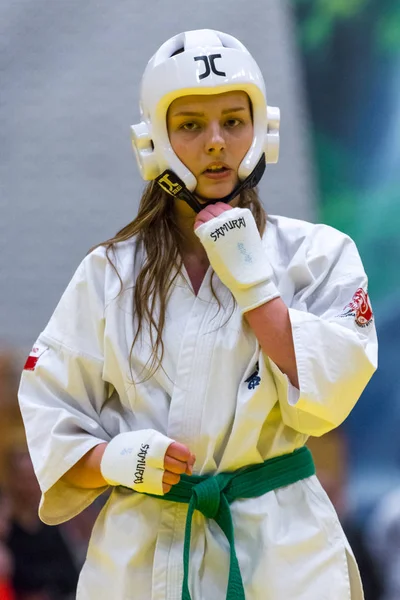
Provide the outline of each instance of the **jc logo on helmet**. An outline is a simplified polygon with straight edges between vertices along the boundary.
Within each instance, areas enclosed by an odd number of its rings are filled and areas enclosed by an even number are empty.
[[[203,61],[205,69],[204,72],[199,75],[199,79],[202,80],[210,75],[211,71],[215,74],[219,76],[226,76],[226,72],[218,71],[215,65],[215,61],[217,58],[221,58],[221,54],[211,54],[213,55],[206,56],[206,55],[194,57],[194,61]]]

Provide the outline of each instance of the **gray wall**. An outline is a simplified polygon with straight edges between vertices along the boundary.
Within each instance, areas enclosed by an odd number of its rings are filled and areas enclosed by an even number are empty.
[[[279,165],[269,167],[261,186],[263,201],[268,211],[312,220],[314,212],[314,187],[309,148],[305,104],[290,12],[284,0],[203,0],[197,3],[187,0],[150,0],[138,3],[133,0],[71,0],[60,2],[52,0],[2,0],[0,6],[0,342],[27,351],[46,323],[77,265],[90,246],[108,237],[134,217],[143,183],[138,174],[130,144],[129,126],[138,119],[138,84],[147,60],[164,40],[182,30],[209,27],[232,33],[247,45],[264,72],[270,104],[280,106],[282,114],[282,145]]]

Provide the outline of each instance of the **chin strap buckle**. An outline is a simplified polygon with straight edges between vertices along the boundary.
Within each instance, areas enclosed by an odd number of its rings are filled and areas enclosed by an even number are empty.
[[[171,170],[164,170],[155,180],[162,189],[170,195],[184,201],[198,214],[205,206],[199,203],[195,195],[189,190],[181,179]],[[266,164],[265,154],[263,153],[259,161],[253,171],[245,180],[238,184],[230,194],[222,198],[214,199],[206,199],[208,204],[213,204],[220,202],[229,203],[239,194],[244,190],[253,188],[257,186],[265,170]]]

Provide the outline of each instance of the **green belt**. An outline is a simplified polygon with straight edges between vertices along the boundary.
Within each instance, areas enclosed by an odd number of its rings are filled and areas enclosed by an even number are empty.
[[[206,518],[215,520],[225,534],[230,546],[230,566],[226,600],[245,600],[244,588],[235,549],[233,524],[229,506],[235,499],[258,497],[268,492],[291,484],[315,474],[315,467],[311,453],[308,448],[303,447],[291,453],[270,459],[261,464],[254,465],[232,472],[221,473],[214,476],[182,475],[180,482],[172,487],[171,491],[163,496],[153,496],[160,499],[189,504],[186,523],[183,555],[184,561],[184,574],[181,600],[191,600],[188,583],[189,560],[192,518],[194,510],[200,511]]]

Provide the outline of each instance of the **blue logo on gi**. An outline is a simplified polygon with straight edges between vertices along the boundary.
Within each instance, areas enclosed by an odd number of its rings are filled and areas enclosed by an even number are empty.
[[[260,383],[261,379],[259,375],[258,376],[259,370],[259,364],[257,361],[255,372],[251,374],[249,378],[245,380],[245,383],[248,383],[248,389],[251,390],[258,386]]]

